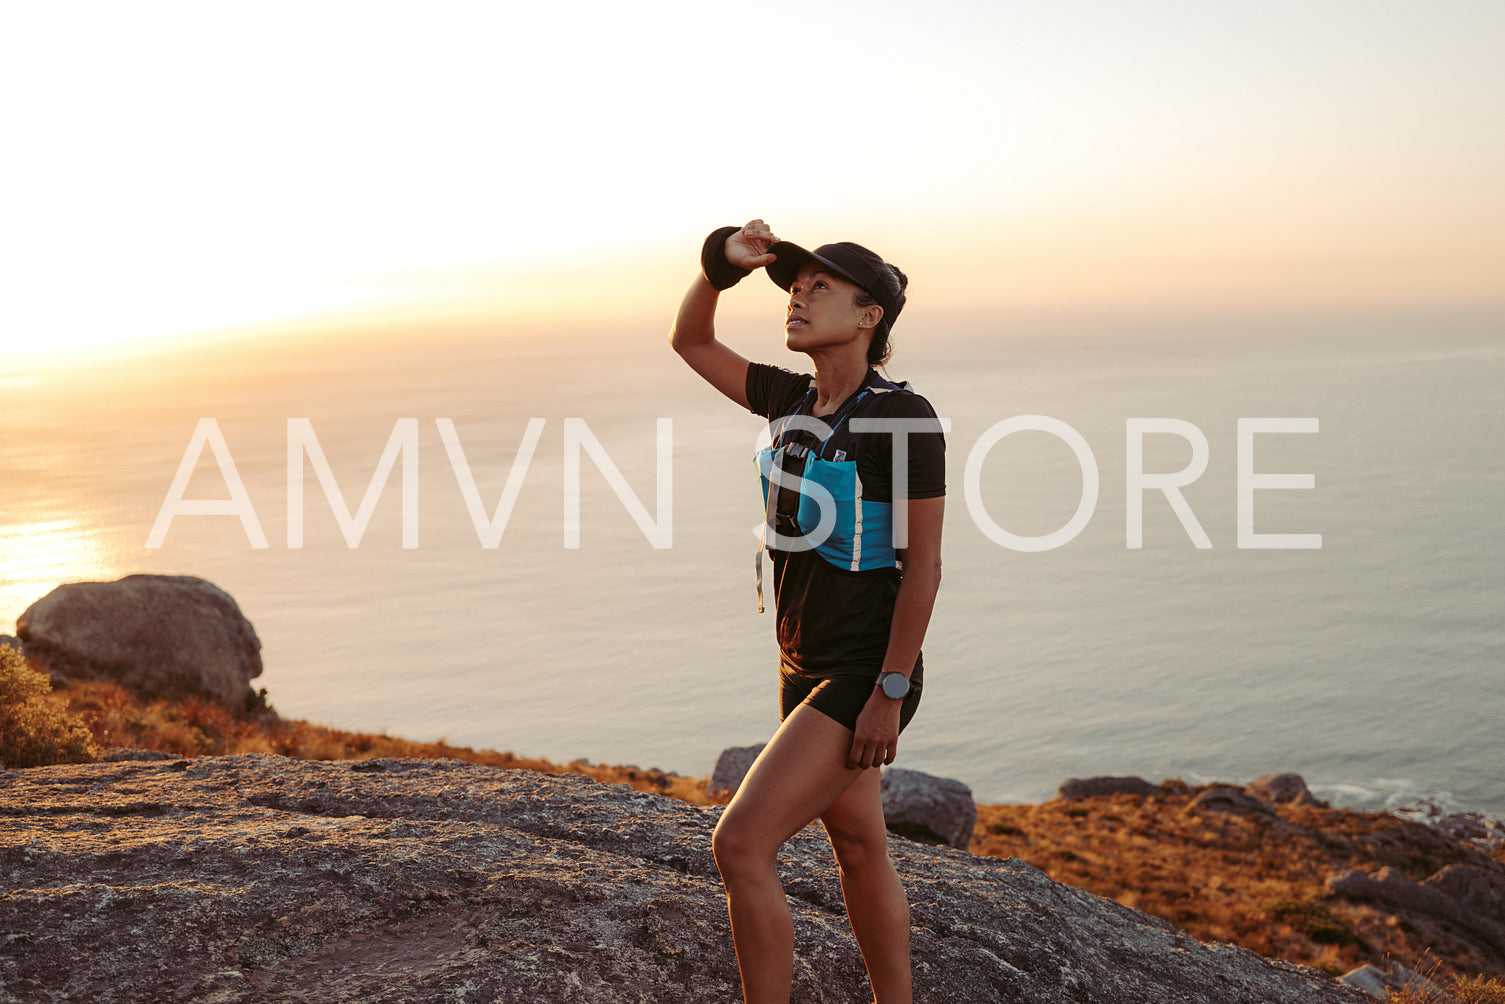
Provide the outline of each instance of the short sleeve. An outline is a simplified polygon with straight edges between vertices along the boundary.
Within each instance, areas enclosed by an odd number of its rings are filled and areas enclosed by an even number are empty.
[[[945,470],[945,443],[939,420],[929,402],[919,395],[902,391],[889,393],[874,416],[881,418],[918,419],[932,427],[934,431],[909,431],[906,436],[908,459],[904,497],[911,499],[937,498],[946,495]],[[859,468],[865,486],[871,486],[867,496],[877,501],[891,501],[893,497],[893,445],[897,434],[877,432],[864,434],[870,437],[860,453]]]
[[[814,378],[809,374],[801,374],[768,364],[750,363],[747,370],[745,389],[750,411],[771,421],[789,413],[808,391]]]

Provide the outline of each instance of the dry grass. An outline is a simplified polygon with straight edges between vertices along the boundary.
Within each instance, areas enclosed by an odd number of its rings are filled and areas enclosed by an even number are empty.
[[[1505,982],[1488,978],[1480,974],[1472,977],[1442,974],[1443,964],[1437,960],[1424,968],[1420,963],[1406,968],[1421,977],[1421,981],[1410,982],[1402,989],[1388,991],[1387,1004],[1505,1004]]]
[[[979,821],[970,847],[976,854],[1019,857],[1055,878],[1161,917],[1199,938],[1235,943],[1266,956],[1301,963],[1336,975],[1367,962],[1379,964],[1382,958],[1440,958],[1446,976],[1467,972],[1505,976],[1505,959],[1432,918],[1396,915],[1379,906],[1325,895],[1324,883],[1329,873],[1349,867],[1372,873],[1387,865],[1418,881],[1449,864],[1464,863],[1495,867],[1483,850],[1445,838],[1428,827],[1385,814],[1283,805],[1270,817],[1214,813],[1199,815],[1185,811],[1196,791],[1169,781],[1163,797],[1121,795],[1035,805],[979,806]]]
[[[444,741],[421,743],[385,735],[351,732],[280,717],[264,706],[246,713],[230,710],[215,702],[201,698],[147,700],[116,684],[93,681],[76,681],[51,696],[84,722],[99,747],[128,747],[157,750],[185,757],[250,753],[269,753],[310,760],[355,760],[382,757],[447,758],[491,766],[547,772],[582,774],[603,782],[627,784],[640,790],[663,794],[699,804],[708,804],[705,781],[658,770],[626,766],[595,765],[582,760],[563,765],[510,753],[453,746]]]
[[[1449,989],[1460,1004],[1505,1004],[1505,983],[1497,979],[1488,979],[1481,974],[1474,977],[1458,977]]]

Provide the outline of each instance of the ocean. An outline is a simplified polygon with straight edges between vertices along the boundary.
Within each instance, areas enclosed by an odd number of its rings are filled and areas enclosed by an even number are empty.
[[[912,382],[950,422],[943,583],[925,645],[926,689],[919,713],[900,743],[898,765],[963,780],[983,803],[1045,800],[1065,778],[1117,773],[1202,782],[1298,771],[1320,798],[1367,809],[1431,800],[1447,809],[1505,813],[1505,477],[1505,331],[1499,311],[1414,311],[1368,317],[1322,312],[1166,319],[1021,315],[987,321],[907,319],[889,374]],[[707,775],[721,748],[764,741],[778,724],[772,613],[757,614],[752,570],[759,502],[752,458],[760,423],[701,383],[668,349],[660,325],[625,323],[616,330],[430,332],[416,326],[364,338],[301,332],[46,371],[7,373],[0,459],[0,630],[57,582],[149,571],[202,575],[232,593],[263,639],[267,697],[282,714],[344,728],[513,751],[563,762],[579,758]],[[355,548],[349,547],[311,461],[303,460],[303,546],[288,547],[288,420],[306,418],[345,504],[354,513],[400,419],[416,442],[416,547],[405,547],[399,460]],[[238,515],[176,515],[157,549],[145,546],[200,419],[213,418],[267,547]],[[1142,470],[1169,475],[1188,466],[1198,434],[1206,440],[1206,471],[1180,491],[1211,547],[1199,549],[1161,490],[1143,493],[1142,546],[1130,547],[1126,491],[1131,419],[1178,419],[1180,433],[1144,433]],[[438,420],[449,419],[488,519],[513,472],[516,502],[496,548],[483,547]],[[1239,547],[1241,419],[1302,419],[1245,436],[1245,496],[1255,533],[1320,536],[1320,548]],[[1099,491],[1080,533],[1050,550],[1021,551],[998,543],[999,531],[1039,538],[1065,526],[1082,501],[1084,458]],[[205,449],[183,494],[191,500],[229,497],[224,467]],[[568,437],[599,446],[579,461],[578,546],[568,545]],[[735,347],[752,357],[800,369],[772,333],[736,332]],[[998,438],[999,424],[1018,415],[1077,434],[1089,457],[1038,427]],[[661,493],[660,420],[667,419],[668,490]],[[1313,487],[1273,487],[1269,475],[1310,475]],[[530,463],[513,465],[532,423],[537,439]],[[626,502],[592,456],[609,456]]]

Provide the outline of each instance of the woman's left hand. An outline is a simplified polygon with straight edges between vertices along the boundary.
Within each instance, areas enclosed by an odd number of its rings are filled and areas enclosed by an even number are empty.
[[[901,702],[888,698],[875,688],[858,717],[848,763],[849,768],[864,769],[892,763],[896,756],[900,716]]]
[[[775,256],[769,253],[769,248],[779,240],[762,219],[750,220],[740,231],[729,236],[724,243],[724,253],[729,263],[736,267],[751,270],[765,266],[776,260]]]

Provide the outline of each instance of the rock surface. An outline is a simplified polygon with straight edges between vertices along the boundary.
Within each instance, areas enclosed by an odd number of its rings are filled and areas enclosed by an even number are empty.
[[[881,795],[886,827],[892,832],[925,842],[939,842],[964,850],[968,847],[977,821],[977,811],[970,787],[957,780],[939,777],[915,770],[889,768],[884,771],[881,783]]]
[[[126,747],[112,747],[105,750],[98,758],[100,762],[180,760],[180,758],[172,754],[154,750]]]
[[[262,673],[261,641],[231,595],[199,577],[138,574],[112,582],[80,582],[61,585],[30,606],[16,621],[28,655],[41,657],[56,675],[110,680],[152,696],[207,696],[234,708],[243,707],[250,693],[249,681]]]
[[[1059,786],[1057,798],[1064,800],[1124,793],[1138,795],[1157,795],[1162,793],[1162,789],[1140,777],[1134,776],[1099,776],[1085,779],[1068,779]]]
[[[717,758],[707,788],[708,797],[714,800],[729,801],[736,792],[757,757],[765,747],[766,742],[750,746],[726,748]]]
[[[0,867],[5,891],[0,919],[0,998],[6,1001],[425,1002],[729,1002],[739,998],[737,971],[709,838],[720,811],[576,777],[504,770],[447,761],[302,762],[262,754],[230,757],[37,768],[0,773]],[[892,852],[911,899],[916,1000],[968,1002],[1218,1004],[1355,1004],[1364,996],[1313,970],[1265,959],[1233,946],[1201,943],[1162,921],[1052,880],[1026,864],[895,839]],[[828,845],[816,830],[795,836],[780,859],[796,930],[795,1000],[848,1004],[869,998]]]

